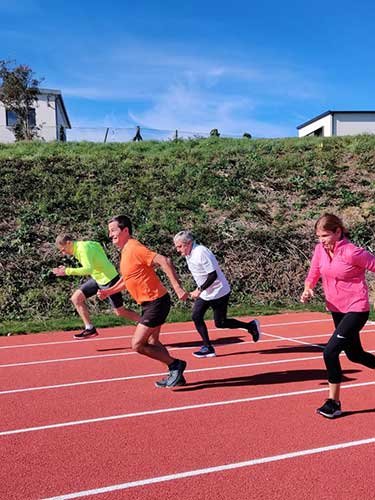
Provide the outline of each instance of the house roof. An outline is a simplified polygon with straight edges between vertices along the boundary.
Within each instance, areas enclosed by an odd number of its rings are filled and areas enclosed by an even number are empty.
[[[366,114],[375,114],[375,111],[367,110],[329,110],[307,121],[296,127],[297,129],[298,130],[328,115],[333,114],[331,115],[338,114],[359,114],[357,113]]]
[[[40,88],[38,92],[42,95],[52,95],[56,97],[56,101],[59,101],[61,106],[62,111],[64,114],[68,127],[66,128],[72,129],[71,125],[65,106],[62,96],[61,91],[56,89],[44,89]]]

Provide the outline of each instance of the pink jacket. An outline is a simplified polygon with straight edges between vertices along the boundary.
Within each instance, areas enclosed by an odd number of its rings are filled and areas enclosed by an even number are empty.
[[[365,312],[370,310],[370,306],[368,296],[368,289],[365,278],[365,270],[375,272],[375,256],[363,249],[356,246],[345,238],[336,243],[332,260],[321,243],[316,244],[309,271],[306,281],[308,281],[313,289],[321,276],[326,300],[326,306],[329,311],[346,313],[347,312]]]

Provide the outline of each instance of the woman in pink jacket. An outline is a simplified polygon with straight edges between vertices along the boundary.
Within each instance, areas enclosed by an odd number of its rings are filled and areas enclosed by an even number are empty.
[[[315,233],[320,242],[316,245],[300,302],[306,303],[314,294],[313,289],[321,277],[327,309],[331,312],[335,326],[335,330],[324,350],[324,359],[328,373],[329,391],[329,399],[316,411],[325,417],[332,418],[341,415],[340,388],[342,373],[339,358],[340,353],[344,350],[349,360],[361,364],[375,370],[375,356],[363,350],[359,334],[368,319],[370,308],[365,274],[366,270],[375,272],[375,257],[370,253],[356,246],[347,239],[348,234],[341,220],[335,215],[327,213],[318,219],[315,225]]]

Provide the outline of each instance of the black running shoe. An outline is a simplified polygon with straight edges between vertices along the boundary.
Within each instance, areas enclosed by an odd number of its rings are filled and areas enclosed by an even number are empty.
[[[259,321],[255,319],[256,320],[252,320],[248,325],[248,332],[252,335],[254,343],[255,342],[257,342],[260,338],[261,334],[260,325]]]
[[[322,406],[316,410],[316,412],[328,418],[334,418],[339,416],[342,414],[341,407],[341,403],[336,401],[332,399],[327,399],[323,405],[324,406]]]
[[[93,328],[84,330],[80,333],[79,334],[75,334],[74,337],[76,339],[83,339],[96,336],[99,334],[94,326]]]
[[[166,382],[166,386],[167,388],[176,386],[180,381],[183,376],[183,373],[186,367],[186,362],[183,360],[177,360],[173,363],[173,367],[170,370],[169,375]]]
[[[193,352],[193,356],[200,358],[202,358],[215,357],[216,355],[215,350],[213,346],[202,346],[199,351]]]
[[[166,377],[161,380],[155,382],[155,387],[160,388],[165,388],[167,387],[167,383],[169,376]],[[186,383],[184,376],[182,376],[176,386],[184,386]]]

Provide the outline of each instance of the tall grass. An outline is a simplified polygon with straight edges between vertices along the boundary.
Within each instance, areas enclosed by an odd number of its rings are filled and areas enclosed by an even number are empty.
[[[172,244],[172,236],[183,228],[191,229],[198,239],[216,253],[233,287],[233,303],[246,308],[250,303],[263,305],[282,304],[290,306],[297,302],[314,241],[312,231],[314,219],[323,211],[331,210],[341,214],[350,227],[354,240],[375,251],[375,167],[375,136],[358,137],[260,140],[211,138],[182,141],[110,144],[74,143],[62,144],[20,143],[12,145],[0,145],[0,205],[2,217],[0,224],[0,312],[2,321],[32,319],[41,321],[58,316],[75,317],[68,296],[79,283],[75,278],[57,279],[51,275],[50,269],[63,261],[52,245],[56,235],[65,230],[79,238],[102,241],[113,261],[118,262],[118,254],[108,241],[106,223],[113,214],[126,213],[133,219],[137,237],[158,252],[172,256],[186,286],[193,286],[184,261],[175,255]],[[94,302],[93,309],[97,314],[105,309],[105,305]]]

